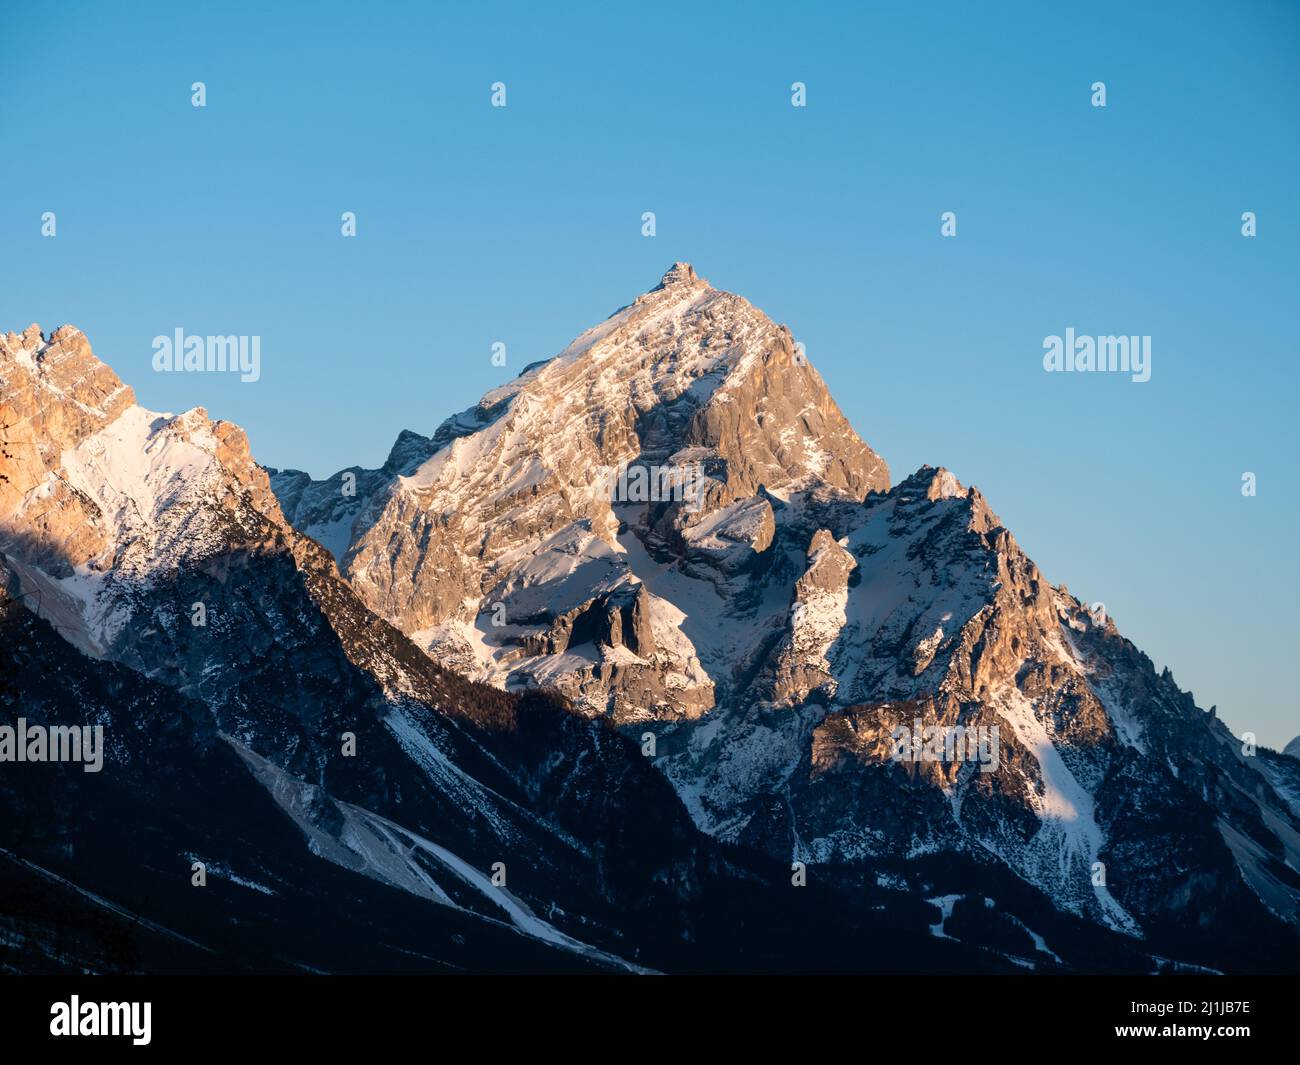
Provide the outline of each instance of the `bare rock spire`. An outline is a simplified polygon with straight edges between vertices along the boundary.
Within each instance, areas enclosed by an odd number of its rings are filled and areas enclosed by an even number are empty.
[[[660,284],[661,289],[680,283],[692,281],[698,279],[692,264],[678,261],[663,275]]]

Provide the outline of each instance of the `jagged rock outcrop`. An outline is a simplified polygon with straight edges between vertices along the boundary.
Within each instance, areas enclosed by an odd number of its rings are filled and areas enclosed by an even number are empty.
[[[827,653],[839,637],[846,621],[845,609],[848,601],[850,575],[857,565],[853,555],[837,542],[829,530],[822,529],[815,534],[808,548],[808,568],[796,583],[787,631],[776,651],[771,670],[771,687],[763,693],[774,702],[787,704],[802,703],[815,691],[825,700],[835,695],[835,681],[831,674]]]
[[[340,471],[325,481],[314,481],[303,471],[267,469],[271,484],[286,518],[297,527],[304,528],[339,561],[351,545],[354,524],[365,517],[373,502],[389,488],[396,478],[409,475],[437,450],[434,441],[407,430],[400,433],[383,465],[377,471],[354,467]]]

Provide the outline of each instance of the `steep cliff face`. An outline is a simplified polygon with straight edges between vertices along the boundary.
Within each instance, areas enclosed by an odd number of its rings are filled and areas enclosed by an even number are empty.
[[[134,395],[110,369],[94,358],[84,336],[75,327],[65,326],[46,339],[35,324],[23,332],[0,336],[0,436],[3,440],[3,467],[0,471],[0,522],[0,536],[21,533],[28,541],[29,551],[65,572],[101,554],[107,545],[103,529],[95,526],[99,508],[68,481],[47,481],[49,469],[59,464],[61,454],[100,431],[134,404]]]

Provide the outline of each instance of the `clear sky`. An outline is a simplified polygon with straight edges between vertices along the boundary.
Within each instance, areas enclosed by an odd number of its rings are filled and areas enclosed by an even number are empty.
[[[1278,747],[1300,732],[1298,695],[1297,307],[1300,287],[1300,3],[1251,0],[1218,3],[796,4],[792,3],[494,4],[26,4],[0,3],[5,58],[0,93],[0,330],[74,322],[150,408],[202,407],[245,426],[261,462],[327,474],[347,464],[378,465],[402,427],[424,432],[652,286],[675,259],[790,325],[861,436],[887,459],[896,480],[928,461],[976,484],[1049,578],[1106,607],[1123,632],[1237,729]],[[187,333],[260,335],[263,374],[257,383],[151,371],[152,338],[182,327]],[[1070,326],[1080,334],[1152,336],[1152,378],[1043,372],[1043,339]],[[940,237],[941,212],[957,213],[957,237]],[[356,212],[358,236],[340,236],[342,212]],[[1242,212],[1257,213],[1258,237],[1241,236]],[[507,107],[490,107],[490,85],[506,83]],[[791,107],[792,82],[807,84],[807,107]],[[191,106],[192,82],[206,83],[207,107]],[[657,236],[641,236],[642,212],[656,212]],[[1091,106],[1093,82],[1106,83],[1107,107]],[[42,213],[56,213],[57,236],[41,236]],[[1242,497],[1243,472],[1257,474],[1258,495]],[[495,341],[507,344],[507,368],[490,363]]]

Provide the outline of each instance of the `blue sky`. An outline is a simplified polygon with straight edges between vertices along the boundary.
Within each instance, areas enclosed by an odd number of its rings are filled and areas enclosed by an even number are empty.
[[[859,433],[888,460],[896,480],[929,461],[978,486],[1049,578],[1106,607],[1127,635],[1233,726],[1277,747],[1300,732],[1293,659],[1297,642],[1297,295],[1300,291],[1300,4],[1258,0],[1213,4],[639,4],[633,5],[275,4],[3,4],[6,65],[0,109],[7,164],[0,176],[0,330],[75,322],[148,407],[172,411],[198,405],[246,427],[260,461],[326,474],[348,464],[378,465],[400,428],[424,431],[638,295],[677,259],[791,326]],[[256,384],[150,370],[151,338],[173,331],[262,336],[262,377]],[[1042,339],[1065,331],[1152,336],[1152,379],[1043,372]],[[957,212],[958,237],[939,237],[940,212]],[[357,212],[358,237],[340,237],[341,212]],[[507,83],[508,107],[489,107],[492,82]],[[1257,212],[1259,236],[1241,237],[1241,212]],[[807,83],[807,108],[790,106],[791,82]],[[490,365],[492,342],[507,343],[508,367]],[[206,82],[207,108],[190,106],[192,82]],[[657,213],[657,236],[641,237],[641,212]],[[44,211],[57,213],[57,238],[39,234]],[[1258,496],[1242,498],[1242,472],[1258,475]],[[1107,108],[1089,105],[1096,80],[1107,83]]]

